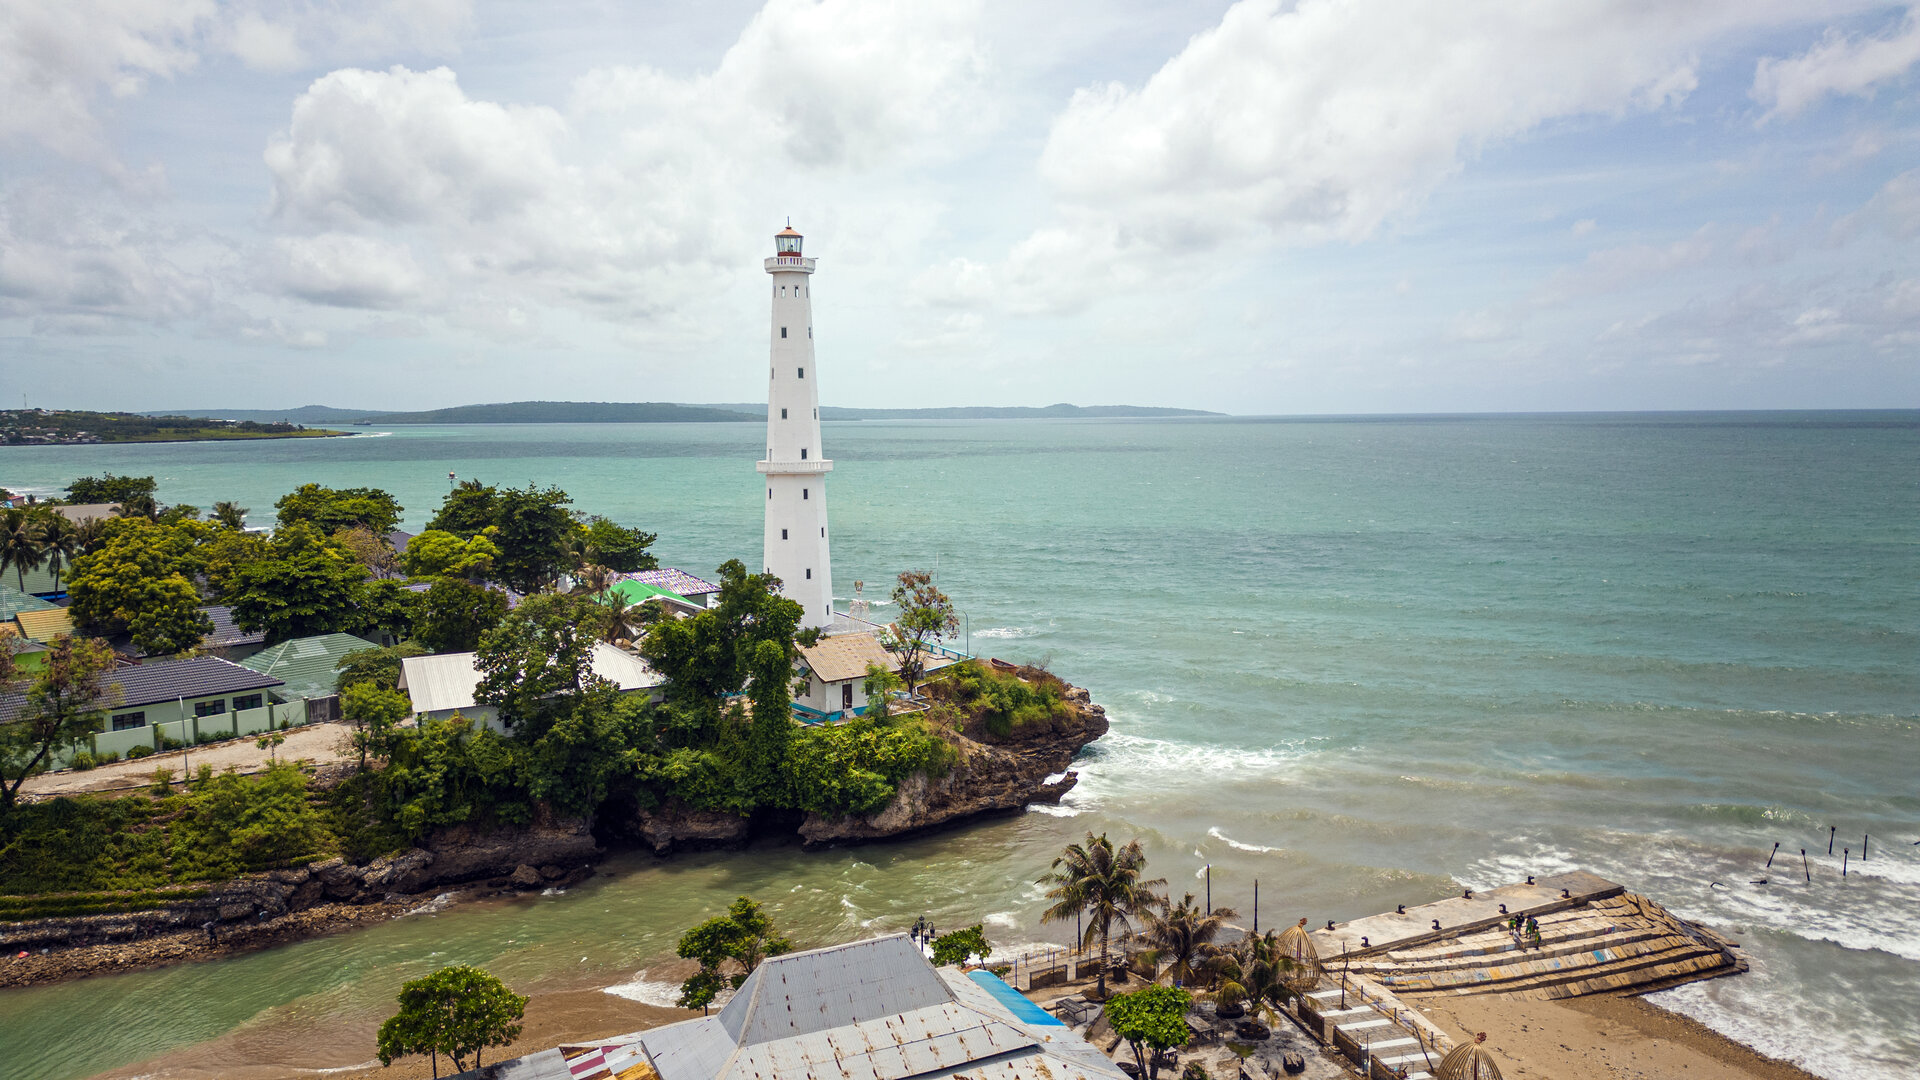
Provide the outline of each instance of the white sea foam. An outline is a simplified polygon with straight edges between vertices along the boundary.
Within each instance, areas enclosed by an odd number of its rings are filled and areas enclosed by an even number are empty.
[[[444,892],[437,895],[430,900],[406,912],[407,915],[424,914],[432,914],[447,908],[453,901],[453,892]]]
[[[1271,853],[1285,850],[1281,848],[1245,843],[1227,836],[1217,827],[1210,827],[1207,831],[1207,835],[1222,841],[1234,849],[1252,853]]]
[[[1037,628],[1027,627],[993,627],[972,631],[972,636],[979,638],[1002,639],[1020,639],[1039,635],[1043,631]]]
[[[1027,805],[1026,810],[1030,812],[1034,812],[1056,817],[1067,818],[1080,815],[1084,811],[1071,806],[1043,803],[1032,803]]]
[[[679,984],[646,979],[647,969],[641,969],[627,982],[604,988],[603,992],[645,1004],[671,1008],[675,1007],[680,990]],[[716,1004],[720,1003],[733,992],[727,988],[716,1000]]]

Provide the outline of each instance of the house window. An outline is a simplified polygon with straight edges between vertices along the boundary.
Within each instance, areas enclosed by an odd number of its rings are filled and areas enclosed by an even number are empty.
[[[808,456],[808,448],[802,448],[800,456],[802,460],[807,460]]]
[[[236,712],[260,708],[263,703],[262,695],[254,694],[234,698],[232,702],[233,707]]]
[[[782,529],[782,539],[785,540],[789,539],[787,529]]]
[[[144,711],[137,711],[118,715],[112,717],[112,730],[117,731],[133,729],[147,726]]]
[[[227,703],[223,700],[214,701],[196,702],[193,707],[195,717],[199,718],[225,714]]]
[[[780,413],[781,419],[788,419],[788,411],[786,408],[782,408]]]
[[[787,328],[782,326],[781,331],[781,338],[784,339],[788,337]]]

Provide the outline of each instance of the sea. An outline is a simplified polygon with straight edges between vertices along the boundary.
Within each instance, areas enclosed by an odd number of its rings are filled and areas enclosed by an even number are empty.
[[[899,571],[929,569],[963,614],[961,649],[1047,666],[1105,704],[1113,729],[1075,762],[1080,782],[1061,803],[895,842],[811,852],[780,843],[672,858],[618,854],[584,885],[518,900],[445,905],[372,928],[220,961],[0,993],[0,1078],[83,1078],[215,1039],[242,1061],[299,1076],[365,1061],[400,983],[450,961],[480,963],[522,990],[596,988],[664,1004],[674,988],[658,974],[680,931],[748,894],[806,946],[904,929],[923,916],[943,930],[978,923],[1000,949],[1069,940],[1073,926],[1042,923],[1042,875],[1062,846],[1095,833],[1143,843],[1153,876],[1235,910],[1264,927],[1354,917],[1579,867],[1610,878],[1738,941],[1753,970],[1651,997],[1757,1049],[1837,1080],[1920,1073],[1920,416],[1887,412],[846,422],[827,424],[836,596],[867,598],[878,615]],[[391,490],[419,529],[456,478],[565,488],[577,509],[657,532],[662,563],[706,575],[728,558],[757,562],[761,506],[756,423],[398,427],[319,441],[0,448],[0,486],[50,493],[83,473],[155,474],[163,502],[237,501],[267,524],[276,498],[304,482]]]

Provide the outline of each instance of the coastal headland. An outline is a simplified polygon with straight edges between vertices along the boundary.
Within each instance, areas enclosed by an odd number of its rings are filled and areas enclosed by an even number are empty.
[[[543,812],[528,825],[461,825],[433,831],[409,850],[358,863],[340,857],[254,874],[197,891],[189,897],[144,909],[0,923],[0,987],[18,987],[225,957],[379,922],[434,905],[518,892],[565,888],[592,875],[594,865],[611,852],[639,847],[666,858],[674,853],[785,839],[814,848],[891,839],[1058,800],[1075,785],[1072,757],[1109,730],[1104,710],[1084,689],[1067,685],[1063,696],[1069,707],[1042,724],[1020,726],[1001,737],[980,726],[949,734],[958,759],[943,775],[911,774],[882,809],[865,814],[781,813],[745,814],[693,809],[676,801],[618,816],[565,817]],[[352,771],[336,763],[313,776],[315,787],[326,790]]]

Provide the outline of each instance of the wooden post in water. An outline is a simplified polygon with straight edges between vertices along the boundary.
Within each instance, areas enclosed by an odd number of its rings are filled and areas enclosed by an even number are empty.
[[[1831,855],[1832,849],[1834,845],[1834,840],[1837,833],[1837,826],[1830,826],[1830,838],[1828,855]]]
[[[1863,834],[1863,842],[1862,853],[1863,861],[1867,860],[1870,834]]]
[[[1806,849],[1802,849],[1803,865],[1803,872],[1805,873],[1806,881],[1810,884],[1810,869],[1808,865],[1807,858]]]
[[[1843,878],[1847,876],[1847,868],[1848,858],[1850,854],[1850,848],[1843,848]]]
[[[1258,933],[1258,882],[1255,878],[1253,885],[1253,924],[1252,931],[1256,936]]]
[[[1773,846],[1773,850],[1769,856],[1766,864],[1766,868],[1770,868],[1773,860],[1777,853],[1780,843],[1776,841]]]

